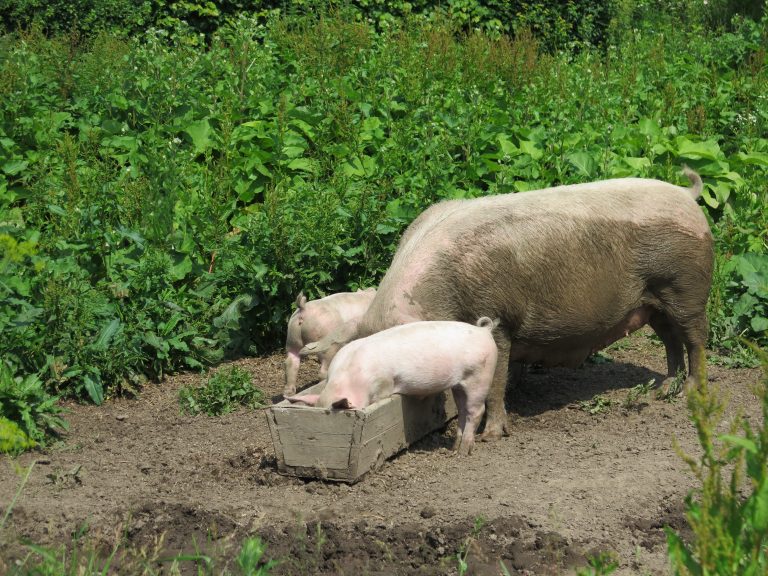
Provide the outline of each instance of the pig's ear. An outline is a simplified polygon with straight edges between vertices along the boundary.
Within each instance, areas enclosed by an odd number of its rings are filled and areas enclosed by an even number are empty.
[[[301,403],[305,404],[309,406],[316,406],[319,400],[319,394],[305,394],[303,395],[297,395],[285,397],[285,399],[292,403]]]
[[[338,409],[350,409],[353,407],[352,406],[347,398],[342,398],[342,399],[335,401],[332,405],[333,408]]]
[[[321,353],[325,348],[327,351],[327,345],[321,347],[322,341],[318,341],[314,342],[311,342],[305,345],[299,352],[299,356],[302,358],[307,356],[314,355]]]

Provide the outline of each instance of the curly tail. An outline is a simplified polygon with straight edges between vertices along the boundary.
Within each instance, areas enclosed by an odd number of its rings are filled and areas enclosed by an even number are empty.
[[[692,184],[688,191],[692,198],[695,200],[701,195],[703,188],[703,184],[702,180],[698,174],[694,171],[690,169],[687,165],[683,165],[683,170],[684,174],[688,177]]]
[[[479,318],[477,322],[476,321],[476,326],[487,329],[492,330],[498,326],[500,322],[498,318],[494,320],[486,316],[482,316],[484,317]]]

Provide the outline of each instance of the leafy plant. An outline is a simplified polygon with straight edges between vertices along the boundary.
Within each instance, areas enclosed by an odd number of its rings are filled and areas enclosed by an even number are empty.
[[[247,538],[242,544],[239,552],[235,560],[242,576],[265,576],[269,574],[272,569],[278,565],[278,561],[270,560],[262,564],[262,560],[266,550],[265,544],[258,538]]]
[[[58,404],[58,397],[49,395],[37,375],[14,378],[8,366],[0,361],[0,430],[3,434],[0,438],[0,451],[14,453],[37,444],[44,444],[51,434],[67,429],[68,425],[61,417],[63,410]]]
[[[648,396],[655,386],[655,379],[652,379],[647,382],[639,384],[633,387],[629,390],[625,399],[621,406],[628,410],[634,408],[640,409],[641,403],[641,399]]]
[[[486,522],[485,518],[482,516],[477,516],[474,521],[473,527],[470,533],[462,544],[459,550],[456,554],[456,558],[458,565],[458,572],[459,576],[463,576],[467,573],[468,567],[467,559],[468,557],[471,545],[480,533]]]
[[[721,273],[730,279],[725,288],[725,294],[720,297],[724,300],[723,313],[719,319],[718,329],[724,332],[721,338],[734,340],[739,337],[763,340],[768,339],[768,254],[747,253],[733,256],[724,264]]]
[[[16,422],[10,420],[4,417],[0,417],[0,453],[4,453],[12,455],[17,455],[37,445],[35,441],[30,438],[19,426]]]
[[[209,416],[218,416],[234,411],[240,406],[245,406],[252,409],[263,406],[263,392],[252,385],[250,373],[236,366],[232,366],[218,371],[206,381],[205,385],[198,387],[182,387],[179,391],[179,400],[182,411],[188,414],[195,415],[203,413]]]
[[[712,574],[723,575],[740,574],[751,575],[764,574],[768,569],[768,357],[763,353],[764,378],[756,391],[762,406],[763,420],[759,429],[753,430],[747,419],[736,419],[728,434],[716,435],[716,429],[725,409],[725,403],[716,389],[712,389],[704,378],[700,387],[689,392],[688,405],[702,451],[700,458],[680,453],[699,482],[699,487],[686,497],[686,517],[694,535],[693,541],[687,544],[672,528],[666,528],[669,555],[675,574],[690,575]],[[747,496],[742,495],[743,486],[747,491]]]
[[[669,383],[666,389],[663,386],[658,388],[656,394],[656,398],[663,400],[669,403],[674,403],[680,396],[684,389],[686,377],[684,370],[678,370],[677,374]]]
[[[592,399],[578,402],[578,408],[592,415],[595,415],[608,412],[614,403],[610,398],[602,394],[597,394]]]

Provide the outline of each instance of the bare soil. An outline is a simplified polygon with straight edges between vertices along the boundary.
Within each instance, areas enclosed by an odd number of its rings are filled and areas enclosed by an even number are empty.
[[[171,565],[161,560],[180,553],[204,553],[218,560],[216,572],[235,569],[232,559],[245,537],[258,535],[267,545],[266,558],[281,561],[274,574],[458,574],[458,553],[467,557],[469,575],[502,575],[501,561],[510,574],[571,574],[596,552],[612,551],[620,561],[619,574],[667,574],[664,526],[670,526],[687,536],[682,499],[694,486],[693,476],[673,446],[675,438],[684,451],[699,455],[685,400],[659,401],[651,394],[625,406],[630,388],[655,378],[660,382],[665,365],[663,347],[646,332],[639,332],[608,353],[613,360],[576,369],[529,369],[523,385],[508,392],[510,435],[494,443],[478,443],[471,457],[457,458],[450,450],[456,423],[421,440],[354,485],[301,480],[277,475],[272,444],[264,412],[243,410],[218,418],[181,415],[177,397],[180,386],[204,382],[203,374],[181,374],[145,389],[139,398],[109,400],[102,407],[68,404],[70,429],[62,441],[47,449],[0,462],[0,514],[5,512],[21,480],[18,468],[37,462],[0,538],[0,572],[27,552],[23,540],[48,546],[73,545],[73,534],[107,554],[118,541],[123,542],[110,570],[131,575],[146,567],[161,573]],[[744,417],[759,425],[760,405],[752,389],[761,377],[758,369],[731,369],[709,364],[709,378],[731,397],[727,418]],[[253,375],[253,383],[277,403],[282,385],[282,355],[236,361]],[[303,363],[299,379],[305,386],[316,381],[317,364]],[[584,404],[600,394],[608,401],[605,410],[591,415]],[[182,572],[197,573],[192,562],[184,562]]]

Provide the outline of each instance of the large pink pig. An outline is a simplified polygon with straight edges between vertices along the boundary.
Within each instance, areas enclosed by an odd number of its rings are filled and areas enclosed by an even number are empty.
[[[301,292],[296,301],[297,308],[289,320],[286,339],[285,382],[284,395],[295,394],[300,360],[300,350],[306,345],[319,340],[345,323],[349,323],[351,329],[356,329],[357,324],[368,308],[376,293],[375,287],[354,292],[337,293],[318,300],[308,301]],[[330,355],[326,361],[326,355],[321,353],[317,355],[321,364],[320,371],[321,379],[326,377]]]
[[[704,186],[696,172],[685,171],[693,186],[684,188],[653,179],[622,178],[519,193],[441,202],[427,209],[406,229],[389,268],[368,311],[354,330],[344,325],[314,346],[314,353],[332,354],[349,342],[397,325],[418,321],[472,321],[482,315],[501,319],[495,334],[499,357],[488,401],[484,439],[497,439],[508,429],[504,400],[507,378],[518,379],[522,364],[579,365],[587,356],[649,323],[666,347],[667,377],[662,386],[668,390],[678,372],[685,370],[685,350],[689,361],[686,387],[698,385],[706,375],[705,352],[708,329],[706,310],[713,269],[713,238],[706,218],[696,201]]]
[[[350,343],[339,351],[330,364],[326,386],[319,395],[302,395],[287,397],[289,401],[327,408],[363,408],[379,400],[395,394],[425,397],[451,388],[458,411],[458,427],[455,447],[463,456],[470,453],[474,443],[475,431],[484,413],[486,399],[492,382],[497,360],[497,348],[491,331],[498,324],[487,317],[481,317],[475,326],[467,323],[452,321],[425,321],[396,326]]]

